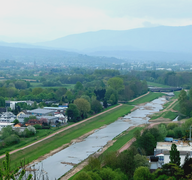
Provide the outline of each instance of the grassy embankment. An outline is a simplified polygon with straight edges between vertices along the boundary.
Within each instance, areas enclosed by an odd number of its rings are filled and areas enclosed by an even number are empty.
[[[164,88],[171,87],[171,86],[161,84],[147,81],[147,85],[153,87],[160,87]]]
[[[107,153],[112,152],[118,151],[121,147],[122,147],[130,140],[134,137],[134,133],[136,130],[140,130],[140,131],[145,127],[135,127],[135,128],[129,131],[125,131],[118,136],[113,139],[116,140],[113,144],[112,146],[111,146],[105,151],[104,152],[99,158],[103,159],[102,158],[103,155],[104,157]],[[78,172],[73,176],[70,178],[69,179],[69,180],[73,180],[75,176],[77,176],[80,172],[84,170],[83,168],[82,170]]]
[[[75,85],[76,84],[64,84],[60,86],[54,86],[46,87],[42,85],[44,84],[37,82],[30,82],[32,88],[38,87],[45,88],[53,88],[57,89],[63,87],[69,89],[73,89]]]
[[[138,105],[139,104],[149,102],[164,95],[164,94],[159,92],[155,93],[156,92],[151,92],[145,96],[142,97],[138,99],[133,102],[129,102],[128,104],[134,105]]]
[[[56,132],[57,131],[62,129],[75,123],[71,122],[68,122],[68,124],[64,126],[56,127],[52,127],[49,129],[38,129],[37,128],[36,133],[35,135],[31,137],[25,138],[24,137],[20,138],[20,142],[17,144],[13,145],[0,149],[0,155],[5,154],[7,152],[13,151],[14,150],[28,145],[49,135]],[[116,106],[117,106],[119,105],[114,105],[109,107],[108,107],[103,110],[102,112],[103,112],[112,108]]]
[[[127,105],[123,105],[111,111],[105,113],[88,121],[71,128],[52,137],[37,144],[33,145],[33,146],[20,151],[10,155],[11,161],[11,165],[15,167],[15,164],[19,165],[20,159],[21,161],[24,157],[26,162],[30,162],[34,160],[39,158],[41,156],[46,154],[50,152],[50,151],[62,146],[64,144],[71,142],[71,140],[75,139],[87,133],[104,125],[109,124],[115,121],[120,117],[125,114],[129,113],[133,107],[134,106]],[[0,159],[1,164],[3,159]]]
[[[174,104],[173,101],[174,103],[175,99],[179,99],[178,98],[180,91],[176,91],[175,93],[174,91],[175,96],[171,98],[171,100],[162,106],[164,107],[163,110],[162,110],[158,113],[156,113],[151,116],[151,120],[154,120],[160,118],[160,117],[165,118],[169,118],[167,119],[173,120],[178,116],[178,112],[173,112],[172,109],[175,111],[179,111],[179,104],[177,100]]]

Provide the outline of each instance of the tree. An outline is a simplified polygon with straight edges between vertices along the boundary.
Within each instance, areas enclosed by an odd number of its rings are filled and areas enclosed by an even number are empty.
[[[79,111],[76,105],[74,104],[69,104],[69,106],[66,111],[66,115],[68,116],[68,121],[71,122],[77,122],[78,120],[79,115]]]
[[[90,104],[91,100],[90,97],[86,95],[82,95],[81,98],[86,99]]]
[[[138,140],[137,143],[138,141],[138,145],[139,147],[144,149],[147,155],[152,155],[154,153],[154,149],[156,145],[156,141],[154,136],[147,130],[146,130]]]
[[[21,180],[24,176],[25,175],[25,171],[23,168],[19,173],[19,168],[12,170],[11,171],[10,162],[10,157],[8,152],[6,153],[6,157],[4,161],[3,162],[2,170],[0,166],[0,180],[16,180],[16,176],[18,177],[17,179]],[[27,180],[31,180],[32,179],[32,175],[30,173],[27,178]],[[19,178],[18,176],[19,174]]]
[[[15,125],[19,123],[19,121],[20,120],[16,119],[13,121],[14,125]]]
[[[75,91],[78,91],[83,90],[83,86],[81,82],[78,81],[75,85],[74,88]]]
[[[5,107],[5,99],[2,97],[0,97],[0,107]]]
[[[1,131],[1,139],[4,139],[11,135],[13,133],[12,128],[11,126],[5,126],[7,127],[3,127]]]
[[[75,175],[74,180],[92,180],[92,178],[84,171],[80,172],[76,177]]]
[[[112,104],[112,105],[117,103],[118,101],[118,96],[117,91],[112,88],[107,88],[105,95],[105,99],[106,99],[108,103]]]
[[[18,89],[26,89],[27,87],[27,83],[24,81],[19,80],[15,82],[15,87]]]
[[[79,111],[81,116],[83,117],[81,118],[85,118],[88,112],[91,110],[90,103],[86,100],[82,98],[79,98],[75,100],[74,103],[77,107]]]
[[[101,111],[103,108],[101,104],[98,100],[93,100],[91,103],[91,109],[96,113],[102,112]]]
[[[141,166],[137,168],[134,173],[133,179],[136,180],[152,180],[152,176],[150,172],[148,167],[145,167]]]
[[[136,168],[142,166],[149,168],[150,164],[149,166],[149,162],[146,157],[147,156],[139,155],[141,154],[137,154],[134,156],[135,166]]]
[[[65,95],[68,101],[69,104],[74,98],[74,97],[71,91],[67,91]]]
[[[177,146],[174,144],[172,144],[171,149],[172,150],[168,152],[170,152],[170,158],[169,156],[170,160],[170,163],[173,163],[179,166],[180,166],[180,161],[181,157],[180,159],[180,153],[177,149]]]
[[[112,77],[114,78],[110,78],[107,83],[110,87],[116,90],[117,90],[118,93],[119,91],[120,90],[124,88],[123,82],[123,79],[122,79],[118,77]]]

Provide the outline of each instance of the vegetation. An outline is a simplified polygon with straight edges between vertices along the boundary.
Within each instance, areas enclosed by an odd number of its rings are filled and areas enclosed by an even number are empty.
[[[86,133],[92,131],[90,130],[96,129],[106,124],[113,122],[125,114],[128,114],[133,107],[134,106],[125,105],[123,105],[119,107],[113,110],[114,111],[107,112],[90,120],[80,124],[56,135],[40,143],[36,144],[31,147],[27,148],[23,150],[10,155],[12,160],[11,163],[13,165],[17,164],[21,158],[25,155],[25,159],[30,162],[45,154],[50,152],[50,151],[55,149],[63,145],[64,144],[68,143],[72,140],[81,136]]]
[[[20,169],[19,168],[13,169],[11,169],[10,164],[10,157],[9,153],[6,153],[6,157],[2,164],[2,169],[0,166],[0,180],[17,180],[15,179],[22,180],[20,179],[24,178],[25,173],[25,169],[23,169],[20,171],[19,171]],[[30,180],[32,179],[32,175],[30,173],[26,178],[26,180]]]
[[[164,95],[163,93],[157,93],[151,92],[145,96],[138,99],[131,103],[129,101],[129,104],[134,104],[135,105],[147,102],[149,102]]]

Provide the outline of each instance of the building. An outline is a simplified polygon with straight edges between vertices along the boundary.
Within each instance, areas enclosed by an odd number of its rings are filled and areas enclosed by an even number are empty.
[[[34,102],[32,101],[7,101],[9,100],[5,101],[6,107],[9,107],[13,110],[15,110],[15,105],[18,103],[27,103],[27,105],[31,105],[29,106],[33,105]]]
[[[23,113],[25,112],[20,112],[17,116],[17,120],[18,118],[19,122],[24,123],[24,119],[27,118],[28,118],[32,115],[28,114]]]
[[[5,123],[9,123],[13,122],[16,118],[16,116],[11,112],[3,112],[0,117],[0,122]]]
[[[36,109],[27,111],[27,115],[28,114],[36,116],[53,116],[55,111],[56,110],[42,109],[38,108],[40,109]]]
[[[0,130],[1,132],[2,128],[9,126],[11,126],[13,129],[14,123],[0,123]]]
[[[175,144],[177,146],[177,150],[180,152],[181,164],[181,165],[184,164],[184,160],[187,154],[191,157],[192,157],[192,146],[191,142],[190,144],[180,141],[175,141],[171,142],[157,142],[157,145],[155,149],[154,150],[154,155],[162,158],[160,158],[161,160],[161,164],[165,164],[170,162],[170,153],[172,144]]]
[[[55,112],[59,112],[64,113],[66,111],[67,107],[45,107],[42,109],[50,110],[54,110]]]
[[[58,120],[59,122],[59,118],[54,116],[37,116],[38,121],[39,120],[44,119],[48,122],[47,123],[51,124],[55,124]]]

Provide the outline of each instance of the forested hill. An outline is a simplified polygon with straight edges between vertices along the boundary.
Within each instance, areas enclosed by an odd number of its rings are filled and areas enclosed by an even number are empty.
[[[89,56],[73,52],[70,52],[62,50],[54,50],[35,48],[22,48],[16,47],[0,46],[0,61],[8,59],[20,62],[25,62],[25,63],[29,62],[33,62],[35,61],[39,64],[60,64],[71,65],[76,64],[74,65],[78,66],[78,64],[84,65],[82,64],[88,65],[92,64],[93,65],[110,64],[115,63],[119,63],[124,62],[121,60],[116,58],[98,57]]]
[[[39,45],[51,47],[75,49],[79,50],[83,50],[87,52],[92,52],[102,50],[108,51],[109,50],[118,50],[141,51],[152,51],[175,52],[184,52],[191,53],[192,39],[192,26],[169,27],[167,26],[158,26],[160,27],[145,28],[141,28],[121,31],[109,30],[103,30],[95,32],[90,32],[78,34],[71,35],[47,42],[37,43]]]

